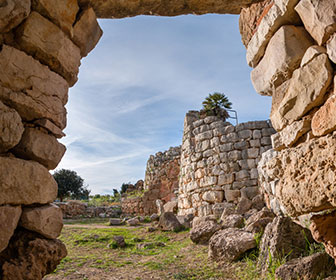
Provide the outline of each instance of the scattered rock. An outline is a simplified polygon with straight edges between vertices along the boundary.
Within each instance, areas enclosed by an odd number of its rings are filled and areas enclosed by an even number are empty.
[[[160,217],[159,224],[159,228],[164,231],[172,231],[176,232],[182,230],[183,228],[183,227],[179,222],[176,217],[172,212],[164,212]]]
[[[247,198],[241,197],[238,202],[236,212],[238,214],[243,214],[249,210],[252,206],[252,201]]]
[[[212,221],[216,222],[217,220],[216,216],[212,215],[208,215],[210,216],[197,217],[199,216],[194,217],[194,218],[192,222],[192,227],[195,227],[202,222],[208,221]]]
[[[130,226],[138,226],[140,223],[140,221],[138,217],[137,217],[130,219],[125,222]]]
[[[211,238],[209,242],[209,257],[214,260],[218,262],[225,261],[233,261],[237,260],[247,251],[256,247],[256,242],[254,238],[254,234],[245,231],[240,229],[234,228],[229,228],[227,229],[221,230],[214,234]]]
[[[119,219],[113,218],[115,219],[110,219],[109,221],[109,225],[112,226],[116,226],[123,225],[125,224],[125,220],[121,219]]]
[[[252,199],[252,208],[253,208],[259,211],[265,206],[264,198],[262,194],[260,194],[256,196]]]
[[[230,214],[232,215],[225,216],[223,220],[221,220],[221,224],[223,225],[223,228],[242,228],[244,225],[244,218],[242,215],[238,214]]]
[[[148,227],[147,230],[149,232],[153,232],[157,231],[157,228],[152,227]]]
[[[190,232],[190,238],[194,243],[199,244],[208,244],[208,242],[214,233],[220,230],[221,226],[216,222],[212,220],[207,220],[209,221],[202,221],[193,226]]]
[[[166,212],[171,212],[176,214],[178,210],[178,204],[177,200],[173,200],[168,202],[163,205],[163,211]]]
[[[286,256],[287,260],[293,259],[301,256],[306,249],[307,241],[312,243],[313,241],[310,231],[293,222],[289,217],[284,218],[282,217],[275,217],[273,222],[268,224],[265,229],[264,234],[261,241],[259,258],[258,263],[264,273],[268,269],[270,257],[273,259],[282,259]]]
[[[275,275],[276,279],[281,280],[298,280],[296,279],[313,280],[318,279],[323,276],[329,275],[335,268],[333,260],[328,254],[324,253],[315,253],[315,254],[305,257],[292,260],[282,265],[275,271]]]
[[[154,215],[153,213],[150,217],[150,219],[153,223],[153,221],[159,221],[160,216],[159,215],[154,213]]]
[[[113,236],[113,239],[115,243],[118,248],[122,248],[126,247],[126,243],[123,236]]]
[[[63,227],[62,210],[54,204],[51,204],[38,207],[29,207],[23,208],[21,219],[19,225],[24,228],[41,234],[47,238],[53,239],[57,238],[60,234]]]
[[[186,229],[190,228],[192,227],[192,223],[194,218],[194,215],[192,214],[188,214],[190,215],[180,215],[176,216],[177,219],[182,226]]]
[[[265,208],[260,211],[252,215],[247,219],[246,224],[244,230],[248,231],[249,232],[256,233],[263,232],[266,226],[271,222],[272,222],[275,216],[271,211],[266,208]]]

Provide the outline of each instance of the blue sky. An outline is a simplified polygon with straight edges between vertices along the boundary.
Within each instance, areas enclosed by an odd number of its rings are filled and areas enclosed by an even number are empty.
[[[81,63],[79,81],[69,92],[68,113],[68,124],[65,130],[66,136],[60,141],[67,146],[67,151],[58,168],[64,168],[74,170],[84,179],[93,193],[112,193],[113,188],[119,189],[123,182],[134,182],[144,178],[146,163],[149,155],[181,144],[184,115],[189,110],[197,110],[201,108],[201,103],[208,94],[216,91],[225,93],[233,104],[233,109],[237,110],[240,122],[255,120],[268,119],[271,101],[269,97],[258,96],[250,81],[250,69],[246,64],[244,47],[241,41],[238,25],[238,16],[226,15],[189,16],[175,17],[147,17],[143,16],[119,20],[99,20],[104,34],[99,44]]]

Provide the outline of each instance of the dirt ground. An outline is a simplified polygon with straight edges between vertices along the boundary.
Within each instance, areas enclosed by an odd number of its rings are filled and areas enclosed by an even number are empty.
[[[149,223],[138,227],[112,227],[102,223],[84,224],[71,222],[73,223],[64,226],[60,239],[67,245],[68,255],[62,262],[54,273],[45,277],[46,280],[58,280],[62,279],[77,280],[146,280],[152,279],[156,280],[175,279],[180,280],[193,279],[198,280],[237,279],[236,272],[239,263],[218,265],[208,259],[207,254],[208,250],[207,246],[196,245],[191,242],[188,230],[179,233],[158,231],[148,232]],[[127,246],[123,248],[116,248],[112,238],[116,235],[122,235],[125,239]],[[143,243],[151,243],[145,248],[138,248]]]

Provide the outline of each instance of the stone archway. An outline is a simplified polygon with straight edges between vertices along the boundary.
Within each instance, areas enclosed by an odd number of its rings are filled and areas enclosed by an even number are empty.
[[[336,152],[334,131],[336,127],[333,90],[334,65],[330,61],[336,62],[336,25],[335,21],[336,5],[333,0],[276,0],[272,1],[186,0],[182,1],[154,0],[105,1],[101,0],[60,0],[56,4],[46,0],[5,0],[0,3],[0,125],[1,129],[0,140],[0,220],[4,226],[0,234],[0,273],[3,279],[40,279],[46,274],[51,272],[66,254],[65,246],[56,239],[62,228],[61,211],[50,203],[56,198],[57,185],[47,170],[56,167],[65,152],[65,147],[57,141],[66,125],[66,105],[68,88],[76,83],[81,58],[87,55],[95,46],[102,34],[97,22],[97,17],[118,18],[143,14],[169,16],[192,13],[196,14],[213,13],[240,13],[242,7],[250,7],[242,10],[240,25],[243,41],[247,48],[247,62],[253,68],[252,81],[258,93],[274,96],[271,117],[273,125],[279,132],[273,137],[273,147],[278,151],[264,160],[261,178],[265,195],[271,208],[277,207],[293,216],[335,208],[335,171],[334,156]],[[327,244],[327,252],[335,258],[336,239],[330,226],[334,224],[334,216],[330,215],[313,218],[312,230],[316,239]]]

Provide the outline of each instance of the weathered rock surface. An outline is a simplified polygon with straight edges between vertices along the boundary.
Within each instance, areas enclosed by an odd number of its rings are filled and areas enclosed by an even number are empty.
[[[117,226],[125,224],[125,221],[121,219],[114,218],[109,220],[109,225],[112,226]]]
[[[265,14],[260,21],[258,27],[255,32],[247,46],[247,50],[246,57],[248,65],[252,67],[256,67],[263,56],[264,56],[267,45],[272,37],[277,31],[281,26],[288,25],[297,25],[300,21],[299,15],[295,12],[294,8],[298,1],[299,0],[275,0],[274,3]]]
[[[314,280],[320,278],[318,277],[329,275],[334,269],[333,259],[325,253],[315,253],[315,254],[302,258],[294,259],[280,266],[275,272],[275,279],[280,280],[295,280],[299,279],[306,280]]]
[[[278,110],[271,115],[272,124],[275,129],[279,131],[286,125],[290,124],[294,121],[297,120],[303,116],[313,108],[322,104],[328,88],[332,81],[333,70],[330,62],[326,54],[321,54],[301,68],[294,71],[292,78],[289,85],[288,90],[279,107]]]
[[[336,14],[336,5],[335,1],[325,0],[315,1],[317,0],[301,0],[295,9],[299,15],[303,22],[306,29],[317,42],[319,45],[323,45],[328,39],[331,34],[336,31],[335,12]]]
[[[0,33],[5,33],[9,31],[17,26],[28,16],[30,11],[31,1],[29,0],[6,0],[1,2],[0,11]]]
[[[317,242],[321,242],[324,244],[326,252],[332,257],[335,259],[336,257],[336,226],[335,228],[336,222],[336,212],[333,212],[328,214],[322,215],[315,215],[311,217],[311,222],[310,229],[313,237]]]
[[[66,111],[64,107],[67,101],[68,84],[62,77],[48,69],[48,67],[44,66],[23,52],[15,49],[4,44],[0,53],[0,68],[7,70],[0,73],[0,99],[7,105],[15,109],[20,115],[23,120],[30,121],[35,119],[46,118],[55,123],[59,128],[64,129],[66,124]]]
[[[152,0],[136,1],[138,2],[119,0],[114,1],[96,0],[81,0],[78,2],[82,5],[88,4],[93,7],[99,19],[100,18],[121,18],[142,15],[176,16],[186,14],[204,14],[208,13],[231,14],[239,14],[242,7],[245,7],[253,3],[259,2],[262,0],[240,0],[234,1],[226,0],[222,1],[214,0],[186,0],[182,2],[180,1],[171,1],[167,2],[162,0]]]
[[[310,231],[293,222],[289,217],[284,218],[282,217],[276,217],[272,222],[267,225],[263,236],[261,242],[260,249],[260,253],[258,263],[264,272],[266,271],[269,265],[270,255],[273,259],[287,257],[287,259],[291,259],[299,257],[304,251],[307,244],[307,240],[312,243],[312,239]]]
[[[336,63],[336,33],[334,33],[331,37],[329,41],[328,41],[326,45],[327,51],[329,57],[332,62]]]
[[[297,216],[311,212],[315,212],[335,207],[335,188],[335,175],[334,171],[335,166],[336,146],[335,144],[336,134],[334,134],[310,140],[294,148],[291,148],[280,151],[274,158],[267,162],[264,168],[266,174],[270,174],[277,182],[275,190],[275,194],[290,216]]]
[[[300,67],[302,67],[304,66],[312,60],[317,56],[324,53],[328,53],[327,52],[326,48],[316,45],[312,45],[314,46],[309,47],[305,53],[301,61]]]
[[[311,118],[304,118],[304,119],[297,121],[295,121],[291,124],[287,126],[281,131],[271,136],[272,141],[272,145],[275,150],[279,151],[287,147],[290,147],[294,145],[299,139],[302,136],[306,133],[311,130]]]
[[[328,99],[319,109],[314,115],[312,119],[312,129],[313,135],[318,136],[322,136],[327,134],[335,130],[336,128],[336,95],[331,95]]]
[[[177,200],[173,200],[168,202],[163,205],[163,210],[164,212],[168,212],[177,213],[178,207],[178,205]]]
[[[99,25],[94,11],[92,8],[88,8],[81,13],[78,20],[74,26],[74,35],[73,40],[75,44],[79,47],[81,52],[81,56],[84,57],[94,48],[100,39],[103,33]]]
[[[25,22],[19,28],[16,33],[16,39],[23,50],[36,58],[44,64],[48,65],[51,69],[66,79],[71,87],[76,83],[79,70],[81,56],[79,48],[54,24],[36,12],[32,12]]]
[[[131,226],[136,226],[140,225],[140,221],[138,217],[136,217],[131,219],[130,219],[126,221],[127,224]]]
[[[232,215],[224,216],[222,221],[221,219],[221,223],[223,226],[223,228],[242,228],[244,225],[244,218],[242,215],[238,214],[230,214]]]
[[[217,222],[212,220],[207,220],[209,221],[203,221],[199,223],[195,224],[193,224],[193,226],[190,232],[190,238],[194,243],[199,244],[208,244],[208,242],[215,232],[220,231],[221,227]]]
[[[176,216],[177,219],[182,226],[186,229],[188,229],[192,227],[192,222],[194,217],[193,214],[189,214],[187,215],[180,215]]]
[[[0,157],[0,190],[1,194],[0,199],[0,205],[7,204],[12,204],[17,205],[21,204],[28,205],[36,203],[45,204],[53,202],[57,195],[57,184],[47,169],[38,163],[32,161],[28,161],[15,158],[4,157]]]
[[[78,5],[77,0],[59,0],[56,2],[51,2],[47,0],[32,0],[32,9],[36,11],[43,16],[49,19],[63,30],[68,36],[72,37],[73,33],[73,25],[75,22],[77,13],[79,9]]]
[[[171,212],[165,212],[160,216],[159,225],[158,225],[161,230],[166,231],[175,231],[175,232],[183,229],[183,227],[179,222],[175,215]]]
[[[313,44],[312,39],[303,27],[298,27],[290,25],[285,25],[280,28],[269,41],[264,57],[251,73],[251,80],[256,91],[262,95],[272,95],[275,89],[292,76],[294,70],[299,67],[302,58],[307,48]]]
[[[0,233],[0,252],[7,248],[8,245],[10,240],[13,235],[16,228],[18,224],[21,214],[22,211],[20,206],[0,206],[0,224],[2,225],[2,229]]]
[[[247,198],[241,197],[238,202],[236,211],[238,215],[239,214],[243,214],[247,212],[252,206],[252,202],[251,200]]]
[[[45,119],[39,119],[34,122],[37,125],[44,128],[49,132],[55,136],[57,138],[61,138],[65,136],[65,135],[62,131],[62,130],[49,120],[44,118]]]
[[[30,160],[34,160],[40,163],[46,167],[50,170],[55,169],[62,158],[66,150],[66,148],[63,144],[59,143],[55,137],[51,135],[45,133],[40,130],[32,128],[26,127],[21,140],[19,144],[15,147],[13,151],[16,156],[25,159]]]
[[[18,144],[22,136],[24,129],[21,118],[15,110],[10,108],[5,105],[0,101],[0,132],[1,130],[0,139],[0,153],[3,153],[7,151]]]
[[[41,280],[45,275],[54,271],[59,263],[67,254],[65,246],[60,240],[54,240],[44,239],[37,236],[31,232],[23,230],[17,230],[12,239],[7,249],[0,254],[0,262],[2,265],[0,274],[0,278],[4,280],[10,280],[14,279],[21,280]]]
[[[212,236],[209,242],[209,251],[208,253],[210,258],[218,262],[223,261],[233,261],[237,260],[247,251],[256,247],[256,242],[253,234],[240,229],[233,228],[230,228],[219,231]]]
[[[113,240],[114,240],[116,245],[118,246],[116,247],[122,248],[126,247],[126,243],[123,236],[113,236]]]
[[[244,230],[250,232],[254,233],[263,232],[266,226],[271,222],[272,222],[275,216],[271,211],[266,208],[265,208],[260,211],[252,215],[247,219],[246,224]]]
[[[62,210],[55,205],[51,204],[50,205],[46,205],[38,207],[29,207],[23,208],[21,219],[19,225],[24,228],[41,234],[42,235],[47,238],[53,239],[57,238],[60,234],[63,227]]]

